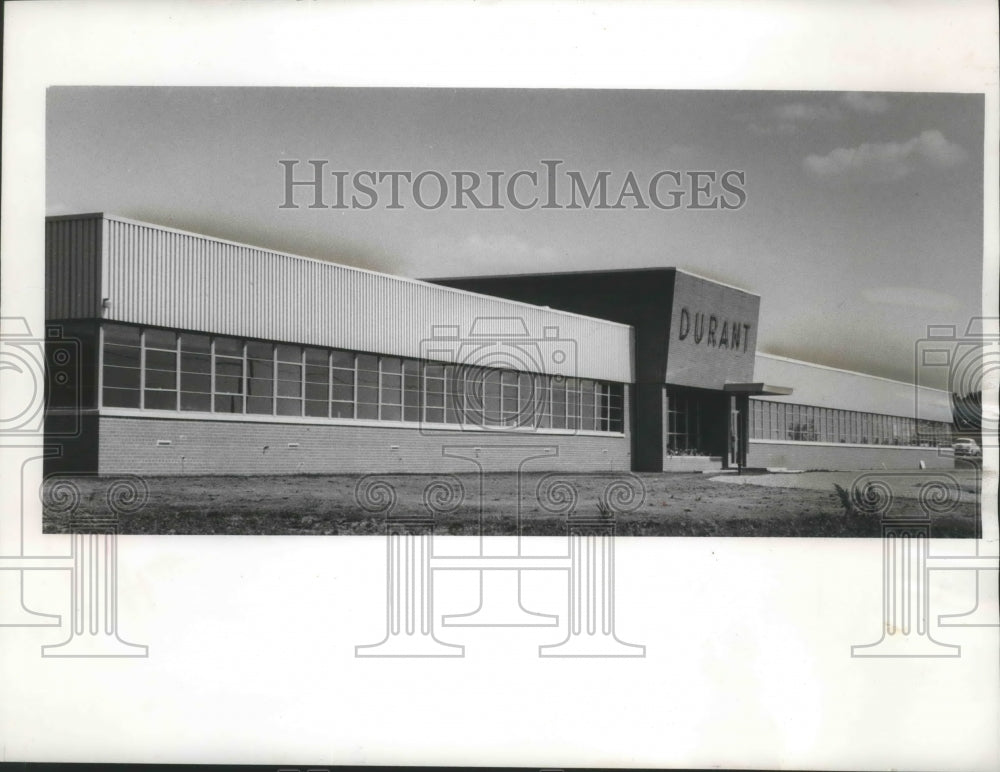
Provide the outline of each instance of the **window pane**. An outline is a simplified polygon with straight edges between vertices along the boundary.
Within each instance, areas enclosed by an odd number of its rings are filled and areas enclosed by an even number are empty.
[[[302,384],[297,381],[278,380],[277,385],[277,393],[279,397],[302,397]]]
[[[358,370],[372,371],[377,372],[378,370],[378,360],[377,356],[366,354],[358,354],[356,360]]]
[[[265,379],[271,380],[274,375],[274,364],[269,360],[261,360],[249,359],[247,362],[248,376],[252,378]]]
[[[428,407],[439,408],[443,408],[444,404],[444,372],[443,368],[435,365],[426,367],[425,384],[425,401]]]
[[[105,367],[103,375],[104,385],[108,387],[123,388],[131,388],[138,389],[140,385],[140,371],[137,369],[113,367]]]
[[[152,348],[174,350],[176,349],[176,333],[172,331],[168,331],[153,329],[145,329],[145,344],[147,348]]]
[[[109,365],[136,368],[140,367],[141,357],[141,350],[138,348],[114,345],[105,345],[104,354],[104,361],[105,365]]]
[[[567,428],[576,429],[578,425],[579,415],[580,410],[579,405],[579,399],[578,384],[575,379],[569,379],[566,384],[567,416]]]
[[[278,368],[278,379],[281,380],[294,381],[298,382],[302,380],[302,365],[279,363]]]
[[[329,408],[328,402],[324,399],[321,401],[307,399],[305,402],[305,415],[312,417],[327,417]]]
[[[320,366],[327,370],[329,366],[329,354],[326,349],[310,348],[305,348],[305,360],[307,365],[316,366]]]
[[[358,403],[357,408],[357,417],[361,419],[378,419],[378,405],[375,403]]]
[[[200,335],[188,333],[181,333],[181,347],[182,353],[192,353],[207,354],[211,352],[210,343],[210,337],[206,335]]]
[[[216,376],[215,389],[216,393],[225,394],[242,394],[242,378],[231,376]]]
[[[461,423],[478,426],[485,424],[485,381],[489,371],[476,367],[462,367],[457,381],[455,385],[462,407]]]
[[[252,378],[248,380],[248,394],[255,397],[269,397],[273,396],[273,381],[266,379],[256,379]]]
[[[422,382],[420,372],[420,363],[415,360],[403,360],[403,389],[404,411],[403,416],[406,421],[420,421],[420,414]]]
[[[325,402],[327,400],[329,388],[326,383],[317,383],[307,382],[305,388],[305,397],[310,400],[321,400]]]
[[[103,327],[104,333],[104,340],[106,344],[119,344],[136,347],[140,345],[140,332],[139,328],[120,325],[105,324]]]
[[[243,373],[243,364],[242,360],[226,358],[221,358],[217,357],[215,362],[216,372],[217,376],[221,376],[242,377]]]
[[[191,393],[182,391],[180,395],[181,409],[184,410],[211,412],[211,395],[204,393]]]
[[[300,397],[302,389],[302,368],[300,365],[288,364],[279,364],[278,369],[278,396]]]
[[[332,392],[331,396],[334,401],[338,401],[353,402],[354,398],[354,388],[350,385],[340,385],[334,384],[332,388]]]
[[[399,375],[401,372],[402,360],[397,358],[389,357],[381,357],[381,370],[383,374],[390,374]]]
[[[211,372],[211,356],[202,354],[190,354],[182,353],[180,365],[182,371],[191,373],[208,374]]]
[[[277,401],[277,414],[287,416],[300,416],[302,411],[302,401],[297,399],[285,399],[279,398]]]
[[[331,403],[331,416],[337,418],[354,418],[354,402],[345,402],[335,401]]]
[[[215,352],[216,355],[242,356],[243,352],[243,344],[242,340],[233,338],[216,337],[214,340]]]
[[[270,415],[274,413],[273,399],[269,396],[264,397],[260,396],[250,396],[247,398],[246,409],[246,413]]]
[[[349,369],[354,369],[354,352],[335,350],[331,352],[332,367],[335,367]]]
[[[580,383],[580,428],[583,430],[593,430],[595,427],[595,382],[588,380],[582,380]]]
[[[302,348],[299,346],[295,346],[283,344],[278,344],[276,348],[277,358],[280,361],[297,363],[301,363],[302,353]]]
[[[176,354],[172,352],[153,350],[146,350],[146,366],[147,368],[173,371],[176,367]]]
[[[357,390],[357,400],[359,404],[378,405],[378,391],[377,387],[359,386]]]
[[[175,372],[169,372],[158,370],[147,370],[145,384],[147,388],[164,389],[175,389],[177,376]]]
[[[564,380],[557,377],[552,380],[551,391],[552,428],[566,428],[566,389]]]
[[[398,405],[382,405],[381,410],[381,420],[390,420],[397,421],[401,420],[401,407]]]
[[[309,383],[316,383],[325,385],[329,382],[330,372],[328,367],[315,365],[307,365],[305,369],[305,380]]]
[[[144,407],[147,409],[157,409],[176,410],[177,395],[176,391],[156,391],[146,390],[144,393]]]
[[[227,395],[215,395],[215,412],[239,413],[243,413],[243,401],[241,396]]]
[[[444,389],[445,387],[445,407],[444,422],[455,425],[462,423],[461,406],[460,380],[460,376],[456,367],[448,365],[445,369]]]
[[[492,425],[498,425],[502,422],[501,405],[501,371],[488,371],[484,373],[483,388],[483,418],[485,423]]]
[[[400,388],[396,387],[391,387],[389,388],[383,388],[381,392],[381,401],[383,404],[396,405],[401,405],[402,393]]]
[[[549,376],[540,375],[535,377],[537,381],[536,390],[536,408],[535,425],[541,428],[551,428],[551,407],[549,403]]]
[[[121,407],[138,408],[140,404],[140,392],[136,389],[126,389],[105,387],[103,391],[103,405],[107,407]]]
[[[273,359],[273,344],[265,342],[255,341],[247,341],[246,346],[246,357],[251,358],[269,360]]]

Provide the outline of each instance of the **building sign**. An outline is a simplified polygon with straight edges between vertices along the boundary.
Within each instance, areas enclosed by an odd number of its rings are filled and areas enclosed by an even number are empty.
[[[757,295],[678,270],[675,277],[671,307],[665,383],[720,391],[726,383],[749,382],[754,379],[754,363],[760,299]]]
[[[693,313],[686,307],[681,307],[678,329],[678,340],[685,340],[690,336],[694,343],[714,347],[746,352],[752,325],[738,320],[731,320],[716,314],[710,314],[698,311]]]

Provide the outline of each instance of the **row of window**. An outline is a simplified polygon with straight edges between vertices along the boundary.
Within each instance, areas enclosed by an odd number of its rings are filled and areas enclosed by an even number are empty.
[[[111,407],[306,417],[362,419],[484,426],[564,429],[623,432],[623,384],[458,365],[348,351],[118,325],[104,325],[102,406]]]
[[[750,439],[764,439],[880,445],[897,445],[948,444],[951,440],[951,423],[830,408],[825,408],[753,399],[750,403]]]

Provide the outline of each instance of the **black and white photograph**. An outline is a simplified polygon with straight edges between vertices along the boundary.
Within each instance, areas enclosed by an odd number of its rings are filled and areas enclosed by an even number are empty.
[[[0,764],[211,765],[283,770],[361,768],[995,770],[1000,762],[1000,528],[997,484],[1000,371],[1000,104],[996,5],[985,1],[643,2],[154,1],[5,3],[0,280]]]
[[[940,364],[926,352],[974,342],[981,293],[983,97],[975,94],[504,89],[158,88],[52,87],[46,105],[46,322],[63,336],[52,352],[78,348],[79,363],[48,420],[66,439],[50,464],[45,531],[73,531],[60,486],[79,485],[78,519],[113,517],[101,493],[103,477],[140,476],[149,502],[116,522],[120,533],[219,534],[373,534],[384,527],[363,502],[366,475],[380,475],[404,507],[417,508],[429,482],[451,494],[435,527],[446,534],[554,535],[566,529],[548,498],[553,473],[574,490],[577,514],[616,515],[605,488],[627,495],[617,533],[638,536],[879,536],[884,496],[891,495],[898,515],[917,513],[926,487],[946,485],[951,506],[937,509],[929,527],[941,537],[976,537],[979,531],[981,357]]]

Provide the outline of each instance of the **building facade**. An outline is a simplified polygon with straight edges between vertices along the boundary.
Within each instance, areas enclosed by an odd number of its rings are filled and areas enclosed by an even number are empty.
[[[46,224],[46,305],[50,366],[67,376],[50,380],[45,432],[61,442],[62,453],[48,468],[66,472],[151,475],[485,471],[680,471],[740,465],[800,468],[856,468],[952,464],[928,440],[946,436],[951,418],[946,393],[915,401],[912,386],[756,354],[759,296],[675,269],[470,278],[422,282],[272,251],[103,214],[49,217]]]

